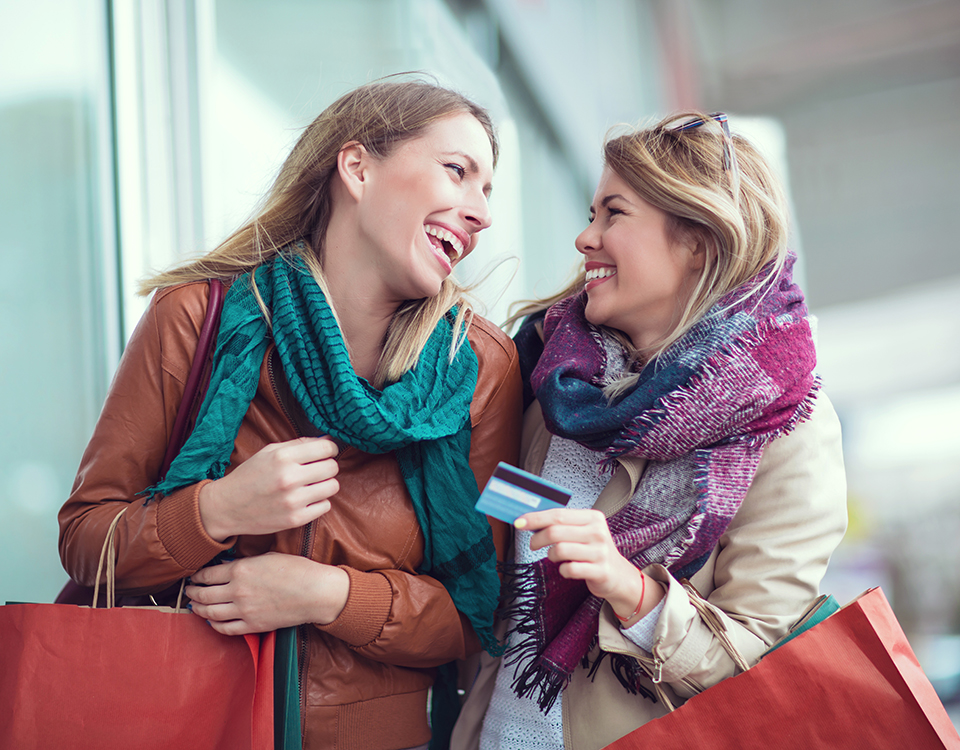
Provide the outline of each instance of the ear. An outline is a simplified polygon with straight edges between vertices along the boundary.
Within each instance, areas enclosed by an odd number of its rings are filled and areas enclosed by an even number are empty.
[[[701,273],[706,264],[706,259],[709,251],[705,242],[695,232],[687,232],[682,236],[674,241],[674,251],[680,254],[681,262],[685,262],[687,273],[696,274]]]
[[[709,262],[711,266],[715,265],[717,261],[718,253],[714,238],[705,231],[698,231],[689,233],[687,246],[689,254],[689,268],[693,271],[698,272],[702,272]]]
[[[342,146],[337,156],[337,170],[344,187],[354,200],[359,201],[362,195],[368,176],[368,168],[370,161],[370,156],[364,146],[358,142],[352,141]]]
[[[691,243],[689,247],[690,255],[689,262],[691,271],[702,271],[705,265],[708,251],[702,241],[698,239],[695,243]]]

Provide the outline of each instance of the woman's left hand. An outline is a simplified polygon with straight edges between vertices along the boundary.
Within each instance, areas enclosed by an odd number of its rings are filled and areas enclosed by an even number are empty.
[[[274,552],[269,552],[258,556],[243,558],[201,569],[192,575],[185,592],[191,601],[193,613],[207,620],[216,631],[229,635],[265,632],[279,628],[314,622],[324,624],[331,622],[339,615],[346,603],[349,590],[349,578],[343,569],[319,563],[304,557]]]
[[[644,594],[643,573],[619,552],[614,543],[604,513],[591,509],[553,509],[523,515],[514,523],[517,528],[535,532],[530,543],[531,551],[550,546],[547,558],[560,564],[559,573],[566,578],[583,580],[592,594],[608,601],[620,617],[628,617],[634,613]],[[647,586],[641,612],[637,613],[637,619],[654,608],[662,597],[664,591],[658,586]]]

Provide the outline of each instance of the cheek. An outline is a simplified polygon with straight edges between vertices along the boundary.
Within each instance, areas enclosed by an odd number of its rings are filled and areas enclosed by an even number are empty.
[[[667,291],[678,292],[686,286],[687,279],[692,275],[690,267],[683,256],[672,247],[659,246],[656,251],[650,254],[648,268],[648,272],[651,277],[651,281]]]

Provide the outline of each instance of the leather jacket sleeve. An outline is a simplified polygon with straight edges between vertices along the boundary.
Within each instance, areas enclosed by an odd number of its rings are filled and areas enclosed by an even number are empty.
[[[197,564],[187,567],[168,550],[158,533],[158,506],[139,494],[156,481],[180,402],[206,308],[208,290],[205,282],[186,285],[185,292],[171,296],[168,289],[156,295],[128,342],[92,436],[83,455],[72,492],[59,514],[61,559],[68,574],[82,585],[93,585],[100,551],[107,527],[122,507],[129,508],[117,528],[117,578],[125,592],[158,590],[198,568],[231,543],[221,544],[206,535],[195,506],[199,485],[186,487],[163,500],[172,503],[192,502],[194,510],[191,532]],[[165,314],[164,336],[160,334],[159,315]]]

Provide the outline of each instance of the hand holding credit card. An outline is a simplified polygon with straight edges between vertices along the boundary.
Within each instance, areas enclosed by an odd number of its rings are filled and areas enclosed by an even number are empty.
[[[571,492],[540,477],[500,461],[476,503],[475,510],[511,524],[520,516],[526,513],[556,508],[565,507],[571,496]]]

